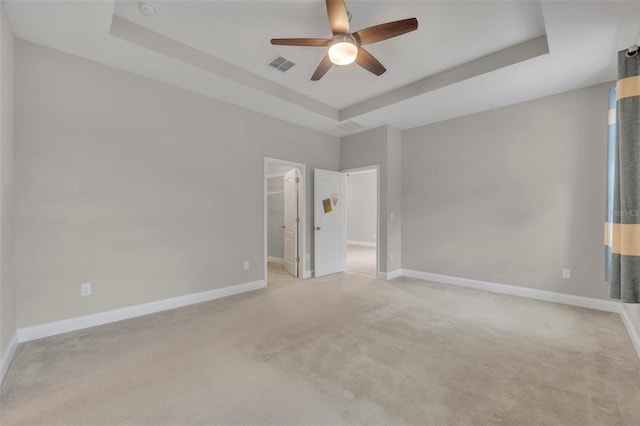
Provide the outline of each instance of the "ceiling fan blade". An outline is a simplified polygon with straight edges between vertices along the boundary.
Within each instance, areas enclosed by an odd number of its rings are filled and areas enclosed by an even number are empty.
[[[354,38],[358,41],[360,45],[365,45],[377,42],[401,35],[416,30],[418,27],[418,22],[416,18],[409,18],[401,20],[386,23],[366,28],[358,31],[353,34]]]
[[[386,72],[386,68],[372,55],[368,51],[361,47],[358,47],[358,53],[356,59],[356,63],[372,73],[378,76]]]
[[[348,14],[344,0],[326,0],[327,13],[331,29],[334,35],[337,34],[350,34]]]
[[[312,77],[311,78],[312,81],[317,81],[321,79],[332,66],[333,64],[330,59],[328,55],[326,55],[321,62],[315,71]]]
[[[330,39],[308,38],[279,38],[277,39],[271,39],[271,44],[276,45],[302,46],[328,46],[331,41]]]

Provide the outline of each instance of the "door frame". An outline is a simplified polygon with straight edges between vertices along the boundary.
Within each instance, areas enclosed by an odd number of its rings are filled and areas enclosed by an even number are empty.
[[[355,174],[376,171],[376,275],[377,279],[386,280],[380,270],[380,258],[381,254],[380,245],[380,201],[380,165],[372,165],[355,168],[340,170],[343,174]],[[348,218],[349,210],[347,206],[346,210],[347,230],[348,235]],[[348,190],[345,186],[345,200],[349,197]]]
[[[303,279],[310,278],[311,274],[308,261],[306,256],[307,226],[307,219],[306,214],[307,212],[306,199],[307,190],[306,185],[306,164],[268,157],[264,157],[263,176],[263,194],[264,232],[263,236],[264,254],[264,280],[268,285],[268,273],[267,266],[268,262],[267,239],[267,216],[268,212],[267,201],[267,179],[268,175],[267,170],[268,164],[275,164],[299,169],[300,173],[300,183],[298,189],[299,194],[298,203],[298,212],[300,219],[298,231],[298,256],[300,259],[298,277]]]

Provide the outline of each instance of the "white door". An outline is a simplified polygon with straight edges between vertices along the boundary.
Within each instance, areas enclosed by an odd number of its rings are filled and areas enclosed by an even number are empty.
[[[315,276],[318,277],[346,270],[346,235],[345,192],[345,175],[339,172],[314,169],[314,213],[315,229],[314,234]]]
[[[298,278],[298,230],[299,220],[298,197],[299,175],[298,169],[294,169],[284,174],[284,269],[292,275]]]

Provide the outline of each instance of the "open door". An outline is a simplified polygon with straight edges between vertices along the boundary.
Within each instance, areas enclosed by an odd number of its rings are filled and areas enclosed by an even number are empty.
[[[298,269],[299,261],[298,252],[299,202],[298,196],[299,176],[299,170],[296,168],[284,174],[284,269],[293,276],[298,277]]]
[[[315,276],[318,277],[334,273],[346,271],[346,219],[344,194],[345,196],[345,175],[339,172],[315,169],[314,174],[314,216],[315,224],[314,231]]]

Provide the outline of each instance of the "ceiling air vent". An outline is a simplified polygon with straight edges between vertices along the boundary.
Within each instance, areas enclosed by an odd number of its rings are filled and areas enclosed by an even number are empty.
[[[280,56],[279,56],[274,59],[268,64],[269,66],[278,70],[282,72],[286,72],[296,64],[291,61],[287,60],[287,59]]]
[[[337,128],[347,132],[355,132],[360,131],[365,129],[365,126],[362,125],[354,121],[347,121],[337,126]]]

